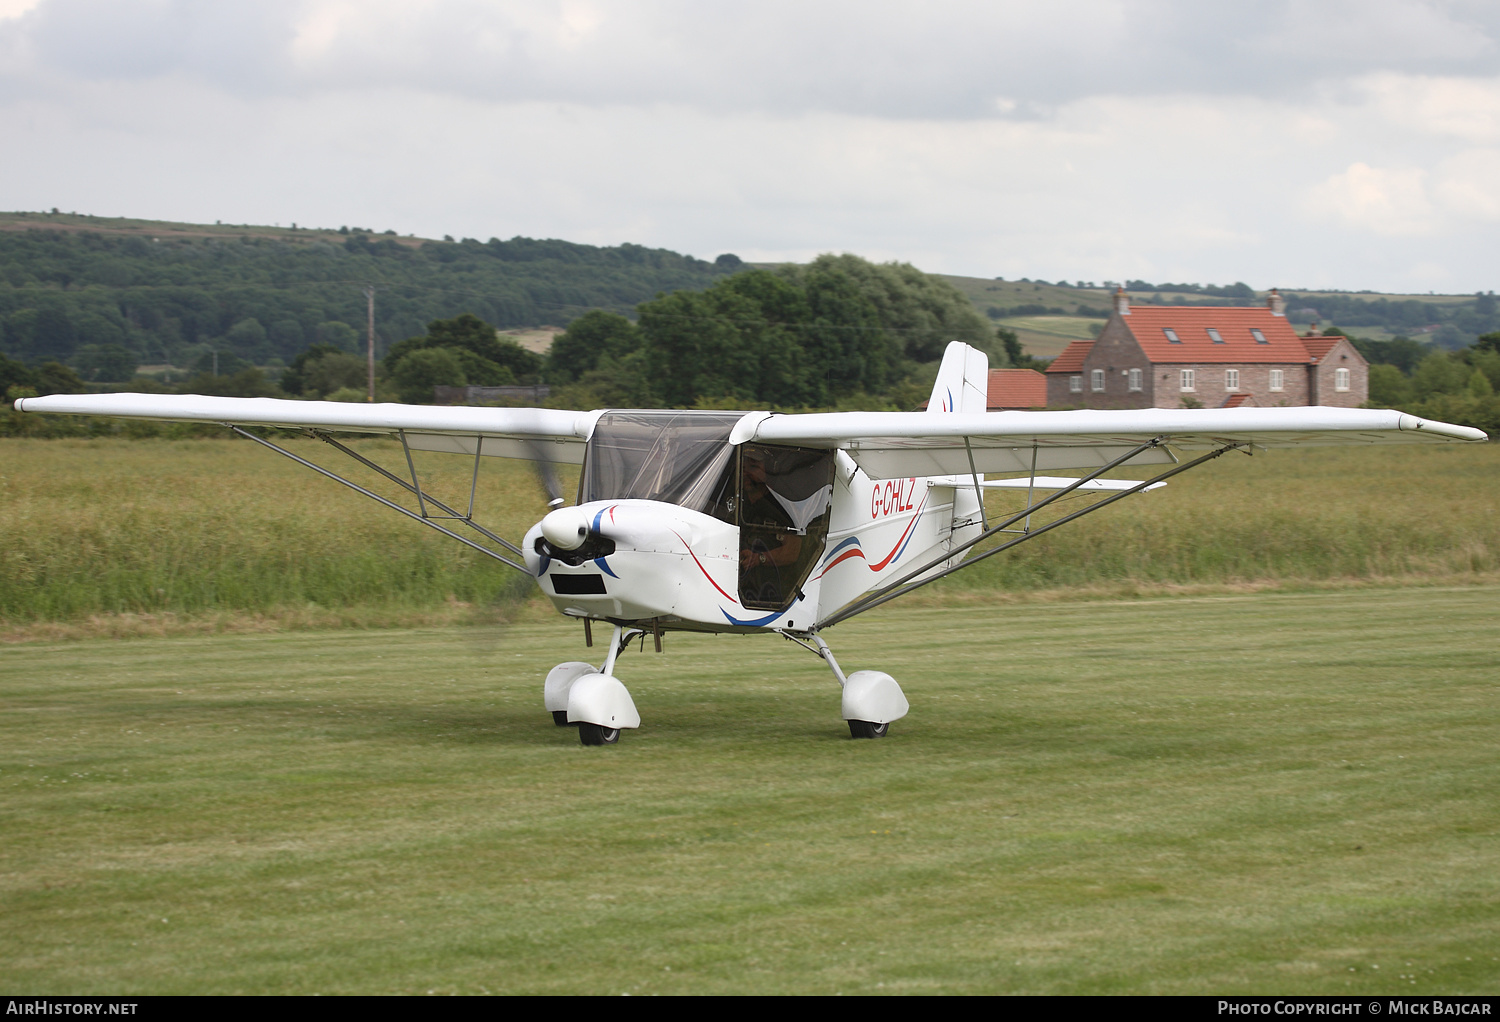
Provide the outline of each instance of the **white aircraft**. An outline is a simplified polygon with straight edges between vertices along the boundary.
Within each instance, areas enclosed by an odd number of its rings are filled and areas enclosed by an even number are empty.
[[[889,674],[871,669],[845,674],[822,636],[829,627],[1228,452],[1306,445],[1482,441],[1484,432],[1392,411],[1319,407],[986,413],[987,356],[958,342],[948,345],[926,412],[780,414],[753,412],[447,407],[125,394],[25,398],[15,402],[19,410],[218,423],[532,576],[562,614],[580,619],[590,647],[593,621],[613,626],[603,665],[574,660],[553,667],[544,684],[544,704],[558,725],[576,724],[584,745],[610,744],[641,721],[633,699],[614,671],[629,642],[673,630],[780,634],[822,657],[842,688],[842,714],[854,737],[878,738],[910,709],[901,687]],[[472,456],[475,480],[483,456],[537,461],[549,483],[552,510],[516,546],[474,521],[474,488],[463,512],[423,491],[410,455],[414,449]],[[412,511],[247,430],[245,426],[284,426],[319,438],[400,486],[416,501]],[[337,441],[333,432],[394,435],[403,445],[409,481]],[[997,521],[988,520],[981,494],[990,487],[1027,487],[1027,508]],[[1093,504],[1035,528],[1030,517],[1071,492],[1107,492]],[[583,465],[576,506],[562,507],[551,463]],[[1171,466],[1140,483],[1101,477],[1124,464]],[[493,547],[460,535],[443,522],[470,527]],[[1084,470],[1070,479],[1037,474],[1054,469]],[[1019,473],[1022,477],[987,481],[984,473]],[[1003,541],[977,554],[977,544],[997,536]]]

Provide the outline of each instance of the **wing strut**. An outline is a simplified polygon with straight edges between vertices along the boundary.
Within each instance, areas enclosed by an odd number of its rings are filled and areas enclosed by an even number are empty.
[[[240,427],[232,423],[222,423],[236,434],[254,441],[324,476],[342,484],[414,520],[422,523],[492,558],[531,576],[531,572],[522,564],[477,543],[439,524],[427,516],[412,511]],[[519,553],[518,549],[429,496],[427,501],[451,513],[454,518],[465,522],[486,536],[500,543],[509,550]],[[323,437],[328,442],[350,454],[358,460],[398,483],[410,491],[421,495],[416,488],[338,443]]]
[[[474,475],[471,485],[468,514],[462,515],[430,494],[421,491],[413,469],[413,482],[409,483],[323,432],[314,429],[311,434],[417,496],[420,503],[425,496],[425,501],[444,513],[442,517],[463,522],[517,556],[524,556],[520,548],[480,525],[472,519],[475,489],[477,488],[478,460],[482,452],[483,436],[477,438]],[[424,510],[424,518],[439,517],[425,514],[425,505],[419,504]],[[410,466],[410,454],[407,448],[408,462]]]
[[[1246,443],[1226,444],[1190,462],[1180,464],[1152,478],[1040,527],[1027,531],[1018,537],[967,559],[928,578],[917,581],[913,579],[1009,527],[1147,449],[1161,445],[1166,438],[1157,437],[1017,514],[985,531],[946,554],[905,574],[900,578],[869,593],[815,624],[810,631],[816,632],[864,612],[1049,531],[1226,453],[1250,445]]]

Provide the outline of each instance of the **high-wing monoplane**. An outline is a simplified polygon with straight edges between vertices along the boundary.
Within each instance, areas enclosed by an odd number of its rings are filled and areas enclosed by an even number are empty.
[[[24,398],[17,409],[220,424],[531,576],[562,614],[579,620],[590,647],[595,623],[611,629],[602,665],[575,660],[553,667],[544,684],[543,703],[558,725],[576,725],[583,745],[609,744],[642,720],[631,695],[616,675],[617,659],[633,640],[651,638],[659,651],[665,631],[775,633],[823,658],[842,690],[841,713],[854,737],[878,738],[910,709],[904,691],[891,675],[875,670],[844,671],[823,637],[830,627],[1232,451],[1307,445],[1481,441],[1484,432],[1393,411],[1316,407],[985,412],[987,357],[957,341],[947,348],[927,411],[786,414],[683,410],[601,410],[582,412],[535,408],[444,407],[128,394]],[[473,458],[475,479],[485,456],[530,459],[552,478],[552,508],[517,545],[475,521],[472,489],[466,512],[423,490],[411,458],[414,449]],[[245,428],[279,426],[315,436],[403,489],[416,508],[392,501]],[[387,434],[401,441],[407,475],[381,466],[337,438],[349,434]],[[984,490],[1024,486],[1027,508],[992,521],[986,513]],[[1097,501],[1034,528],[1033,516],[1080,490],[1101,493]],[[568,507],[555,486],[554,464],[582,465],[576,504]],[[1152,478],[1131,482],[1104,476],[1122,466],[1158,466]],[[1061,468],[1079,472],[1067,478],[1044,474]]]

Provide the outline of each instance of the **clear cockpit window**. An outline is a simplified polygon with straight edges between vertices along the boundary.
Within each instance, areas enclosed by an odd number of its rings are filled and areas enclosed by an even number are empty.
[[[626,411],[601,414],[589,443],[580,484],[579,502],[633,498],[663,501],[725,518],[730,512],[733,475],[734,448],[728,443],[730,432],[745,413],[736,412],[660,411]]]

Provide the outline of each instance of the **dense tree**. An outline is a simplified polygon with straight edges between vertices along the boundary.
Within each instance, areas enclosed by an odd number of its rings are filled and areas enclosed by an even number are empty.
[[[469,382],[455,349],[447,347],[434,347],[409,352],[399,359],[392,372],[402,401],[409,403],[432,403],[434,386],[462,386]]]
[[[331,350],[306,363],[301,372],[303,394],[313,397],[325,397],[334,391],[349,388],[358,390],[362,395],[368,392],[368,365],[366,360],[347,352]]]
[[[542,358],[508,339],[501,339],[495,328],[468,312],[452,319],[430,322],[425,334],[409,338],[393,346],[382,363],[393,373],[401,361],[411,353],[424,349],[445,348],[454,350],[471,383],[490,386],[534,380],[542,365]]]
[[[947,343],[958,339],[986,351],[993,351],[995,338],[972,304],[959,290],[940,277],[926,274],[907,264],[874,264],[856,256],[824,254],[804,267],[788,267],[781,271],[795,281],[820,272],[834,272],[850,278],[875,307],[881,327],[901,341],[905,356],[918,363],[939,360]]]
[[[295,356],[280,376],[280,387],[289,394],[298,395],[304,393],[304,380],[303,373],[308,364],[329,355],[341,353],[341,349],[333,344],[319,342],[310,346]]]
[[[559,384],[572,383],[599,367],[601,359],[618,360],[640,349],[643,337],[636,325],[623,316],[601,310],[593,310],[572,321],[567,330],[554,338],[545,363],[545,375],[549,382]]]
[[[1387,364],[1372,364],[1369,368],[1369,401],[1372,406],[1398,408],[1407,404],[1411,399],[1411,384],[1405,374],[1395,366]]]

